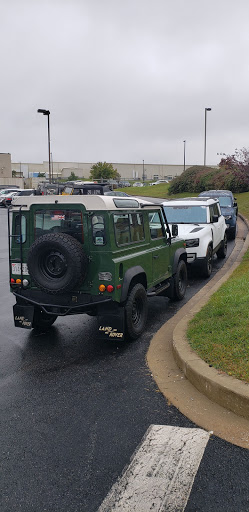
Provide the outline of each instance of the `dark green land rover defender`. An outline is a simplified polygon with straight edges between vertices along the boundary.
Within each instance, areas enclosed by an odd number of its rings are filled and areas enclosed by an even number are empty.
[[[14,199],[9,212],[9,251],[10,287],[17,300],[14,306],[14,322],[17,327],[41,329],[49,328],[59,316],[87,313],[98,317],[98,332],[104,339],[122,339],[126,336],[134,340],[145,330],[148,308],[147,297],[161,294],[177,300],[184,298],[187,282],[185,241],[172,237],[162,206],[141,201],[136,198],[94,195],[86,196],[36,196]]]

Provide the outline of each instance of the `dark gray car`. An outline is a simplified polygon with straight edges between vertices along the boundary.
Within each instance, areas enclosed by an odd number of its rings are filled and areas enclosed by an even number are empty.
[[[222,215],[225,217],[227,228],[227,238],[234,239],[236,235],[237,218],[238,208],[237,204],[236,199],[231,191],[227,190],[209,190],[200,193],[199,196],[202,197],[208,197],[217,198],[219,201]]]

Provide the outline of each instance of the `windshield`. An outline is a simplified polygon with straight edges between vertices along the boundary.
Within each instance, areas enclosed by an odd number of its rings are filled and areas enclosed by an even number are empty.
[[[168,221],[168,223],[187,223],[185,224],[194,223],[207,223],[207,208],[204,206],[194,206],[182,205],[176,206],[164,206],[164,210]]]
[[[232,200],[230,196],[220,196],[218,197],[219,201],[221,207],[230,207],[234,206],[232,204]]]

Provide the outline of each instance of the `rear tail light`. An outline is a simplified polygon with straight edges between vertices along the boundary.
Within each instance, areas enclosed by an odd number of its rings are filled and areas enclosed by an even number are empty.
[[[108,285],[106,289],[108,290],[106,291],[110,293],[114,291],[114,287],[112,285]]]
[[[105,290],[106,291],[110,293],[112,293],[114,290],[114,286],[109,284],[109,285],[100,284],[99,286],[99,290],[102,294]]]
[[[10,283],[12,285],[21,285],[26,288],[28,287],[29,283],[30,282],[26,279],[22,279],[24,280],[19,279],[19,278],[15,280],[14,278],[11,278]]]

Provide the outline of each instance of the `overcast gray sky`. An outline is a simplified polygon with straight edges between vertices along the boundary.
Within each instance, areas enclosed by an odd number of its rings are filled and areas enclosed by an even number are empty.
[[[207,164],[217,164],[221,158],[217,153],[232,154],[236,148],[249,147],[249,0],[20,0],[0,0],[1,92],[0,153],[11,153],[13,162],[41,162],[48,159],[47,117],[37,113],[38,108],[50,109],[51,149],[54,161],[90,162],[102,161],[113,162],[183,164],[183,140],[186,139],[186,164],[203,164],[204,146],[204,120],[205,106],[213,109],[207,113]]]

